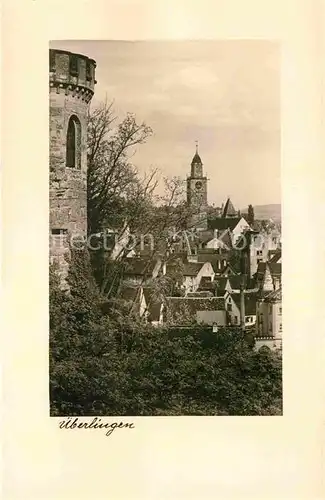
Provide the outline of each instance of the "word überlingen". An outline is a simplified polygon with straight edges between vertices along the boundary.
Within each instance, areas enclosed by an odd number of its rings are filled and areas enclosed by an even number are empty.
[[[60,429],[108,429],[105,436],[110,436],[115,429],[119,429],[126,428],[133,429],[135,428],[133,423],[125,422],[114,422],[110,423],[106,422],[102,422],[102,419],[98,417],[94,417],[92,421],[90,422],[85,421],[81,421],[79,417],[69,418],[66,420],[62,420],[59,424]]]

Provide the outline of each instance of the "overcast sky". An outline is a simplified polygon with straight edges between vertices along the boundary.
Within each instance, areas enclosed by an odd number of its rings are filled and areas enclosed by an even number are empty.
[[[280,203],[280,51],[276,44],[267,41],[218,40],[214,41],[154,41],[134,42],[112,41],[55,41],[50,46],[82,53],[96,60],[97,64],[96,75],[97,82],[93,104],[104,99],[114,99],[116,112],[121,119],[129,112],[135,113],[138,122],[144,121],[153,128],[154,134],[145,145],[140,146],[133,160],[142,173],[152,166],[157,167],[167,175],[177,175],[185,178],[190,169],[190,163],[195,151],[195,141],[199,140],[199,152],[204,165],[204,172],[209,177],[208,192],[209,203],[221,204],[229,194],[236,208],[245,208],[249,203],[256,204]]]

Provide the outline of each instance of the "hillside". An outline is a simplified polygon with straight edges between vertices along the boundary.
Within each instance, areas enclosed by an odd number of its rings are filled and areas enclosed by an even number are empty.
[[[272,219],[275,221],[281,221],[281,204],[269,204],[265,205],[258,205],[254,206],[254,210],[255,218],[258,219]],[[247,208],[246,210],[242,210],[242,213],[247,212]]]
[[[278,221],[282,220],[281,219],[281,204],[270,204],[266,205],[260,205],[254,206],[254,211],[256,220],[257,219],[272,219]]]

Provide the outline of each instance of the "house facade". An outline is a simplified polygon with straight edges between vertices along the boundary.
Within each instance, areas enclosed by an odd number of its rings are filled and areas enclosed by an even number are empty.
[[[251,274],[253,275],[257,272],[258,266],[261,262],[266,262],[269,260],[270,254],[276,253],[278,251],[280,243],[278,232],[274,231],[268,231],[261,229],[258,233],[253,235],[250,247],[250,258]]]
[[[280,349],[282,345],[282,293],[280,288],[276,290],[268,293],[258,298],[257,305],[256,339],[256,347],[258,348],[265,345],[271,348]]]
[[[194,292],[198,290],[202,278],[209,279],[212,281],[214,280],[215,273],[213,268],[210,262],[198,263],[200,262],[189,262],[184,265],[183,278],[183,287],[186,295],[189,292]]]

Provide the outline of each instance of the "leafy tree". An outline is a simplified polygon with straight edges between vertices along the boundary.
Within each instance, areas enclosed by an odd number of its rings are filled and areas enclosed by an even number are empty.
[[[141,182],[130,158],[134,153],[137,146],[144,143],[152,134],[152,130],[144,123],[138,125],[134,115],[129,114],[119,124],[115,125],[117,118],[114,113],[112,103],[105,102],[90,112],[88,123],[88,167],[87,171],[88,195],[88,226],[89,234],[95,234],[110,226],[116,227],[116,224],[120,225],[127,214],[133,212],[132,208],[139,209],[139,201],[145,202],[146,195],[154,188],[153,175]]]
[[[129,303],[116,299],[106,302],[94,290],[92,296],[94,315],[91,315],[86,301],[92,287],[92,279],[77,293],[71,289],[70,294],[62,296],[55,277],[55,272],[51,270],[50,306],[51,316],[50,348],[50,387],[52,415],[254,415],[281,414],[282,383],[281,376],[281,357],[268,350],[254,351],[239,329],[228,328],[219,330],[218,334],[213,334],[209,328],[194,324],[190,329],[155,328],[145,322],[129,309]],[[83,268],[83,280],[87,281],[87,265],[82,266],[83,259],[78,254],[80,278]]]
[[[252,205],[250,204],[248,207],[248,211],[247,220],[248,224],[253,224],[255,219],[254,213],[254,209]]]
[[[175,233],[187,227],[193,211],[184,201],[184,180],[176,177],[164,179],[165,190],[163,195],[158,196],[155,192],[158,181],[158,172],[155,168],[141,178],[131,160],[137,146],[145,143],[152,134],[152,129],[145,124],[137,124],[135,117],[130,114],[116,127],[116,118],[112,104],[106,102],[90,112],[88,130],[88,231],[92,236],[104,232],[107,227],[115,229],[116,243],[114,249],[105,249],[101,243],[96,250],[91,252],[91,260],[96,280],[101,292],[111,296],[117,295],[123,271],[123,265],[118,264],[125,259],[130,250],[130,239],[132,234],[133,250],[147,256],[148,268],[157,256],[166,262],[175,243],[170,236],[171,227]],[[152,247],[141,244],[149,234],[153,243]]]
[[[153,132],[144,124],[138,125],[134,116],[129,115],[114,129],[113,124],[116,120],[111,106],[106,103],[93,111],[89,119],[88,163],[88,217],[90,234],[101,233],[107,226],[115,228],[116,241],[111,250],[103,249],[92,251],[72,249],[67,281],[69,286],[68,293],[61,290],[57,270],[53,265],[50,270],[50,395],[52,415],[255,415],[280,414],[282,397],[281,358],[273,352],[266,350],[255,351],[239,329],[225,328],[214,334],[206,327],[191,323],[187,329],[178,329],[169,325],[155,329],[136,313],[136,304],[119,298],[119,290],[125,274],[126,247],[129,231],[145,234],[150,233],[154,239],[153,248],[135,246],[135,252],[146,254],[148,266],[158,257],[165,263],[172,262],[176,243],[170,230],[176,233],[187,227],[191,214],[183,199],[183,181],[176,178],[165,180],[165,194],[160,197],[155,196],[156,171],[152,171],[143,178],[139,177],[130,159],[134,153],[136,146],[145,142]],[[149,283],[156,300],[178,291],[183,267],[178,263],[168,277],[160,275]],[[239,256],[234,254],[236,262]]]

